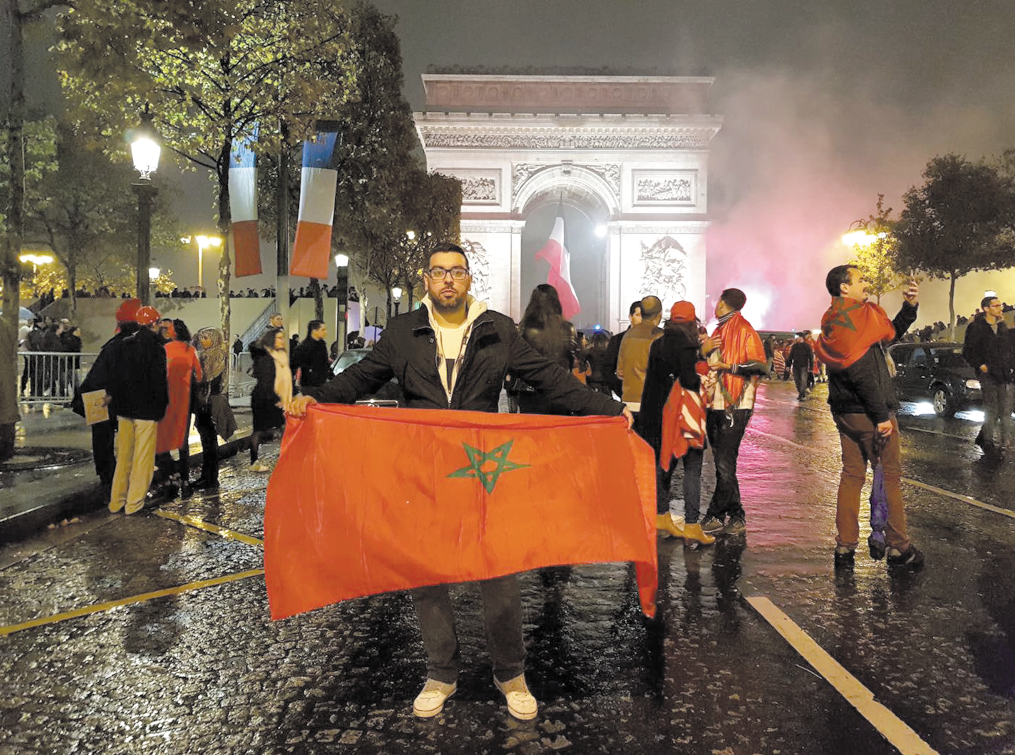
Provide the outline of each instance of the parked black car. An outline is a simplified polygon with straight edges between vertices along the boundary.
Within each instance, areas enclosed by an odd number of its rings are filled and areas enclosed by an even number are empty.
[[[365,397],[357,403],[387,404],[396,401],[398,406],[404,406],[404,396],[396,378],[392,378],[389,382],[384,385],[374,394]],[[346,369],[360,361],[370,354],[373,349],[367,348],[360,349],[350,349],[343,352],[334,362],[332,366],[333,375],[337,376]]]
[[[951,342],[929,342],[925,343],[901,343],[893,345],[888,352],[895,365],[896,373],[894,381],[898,398],[905,401],[930,400],[937,415],[941,417],[952,417],[957,411],[982,404],[982,395],[979,381],[974,370],[962,356],[962,344]]]

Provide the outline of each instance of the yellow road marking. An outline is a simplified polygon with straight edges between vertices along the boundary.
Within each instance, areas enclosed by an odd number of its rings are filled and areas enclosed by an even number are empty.
[[[237,541],[263,548],[263,541],[244,534],[240,533],[205,522],[193,516],[185,516],[162,510],[155,511],[157,516],[173,520],[200,529],[216,534],[222,537],[237,540]]]
[[[222,584],[265,574],[263,569],[256,569],[216,578],[196,582],[95,605],[85,607],[47,617],[43,617],[19,624],[0,627],[0,636],[5,636],[15,632],[27,629],[56,623],[109,610],[115,608],[144,602],[155,599]]]
[[[790,645],[903,755],[938,755],[935,751],[911,728],[883,705],[875,701],[873,693],[862,684],[837,662],[783,612],[766,597],[749,597],[748,601]]]
[[[949,497],[980,508],[1012,518],[1015,518],[1015,512],[988,504],[977,500],[968,496],[956,493],[908,478],[902,477],[901,481],[909,484],[944,496]]]

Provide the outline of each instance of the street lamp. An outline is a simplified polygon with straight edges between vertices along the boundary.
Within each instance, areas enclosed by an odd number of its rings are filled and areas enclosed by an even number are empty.
[[[336,285],[337,291],[336,314],[336,338],[340,346],[340,350],[344,350],[346,346],[346,322],[345,313],[348,308],[348,275],[350,258],[345,254],[340,253],[335,256],[337,268],[337,280]]]
[[[192,240],[197,242],[199,252],[198,269],[198,287],[203,290],[203,256],[204,250],[213,247],[217,248],[222,246],[223,240],[221,237],[214,235],[198,235],[193,237],[189,236],[181,238],[181,242],[190,244]]]
[[[399,309],[400,301],[403,291],[400,287],[394,287],[391,291],[394,304],[395,312],[396,317],[399,313]]]
[[[27,264],[31,264],[33,269],[32,278],[33,291],[37,291],[36,277],[38,270],[38,266],[52,263],[54,260],[54,256],[47,254],[24,253],[18,256],[21,263]]]
[[[152,183],[151,175],[157,170],[161,151],[160,140],[152,124],[152,118],[147,105],[141,117],[141,124],[134,131],[131,143],[131,150],[134,167],[139,173],[139,180],[132,184],[138,199],[139,209],[138,248],[136,275],[137,296],[144,304],[150,304],[150,258],[151,212],[157,190]]]

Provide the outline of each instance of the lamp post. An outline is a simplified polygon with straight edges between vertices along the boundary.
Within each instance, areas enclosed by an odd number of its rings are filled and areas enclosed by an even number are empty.
[[[150,255],[151,215],[153,203],[157,190],[152,183],[151,174],[157,171],[161,149],[158,136],[153,127],[151,115],[146,105],[139,127],[135,129],[131,144],[132,157],[135,169],[139,171],[139,180],[132,185],[138,197],[139,209],[138,243],[136,277],[137,296],[144,305],[150,304]]]
[[[346,319],[345,314],[348,308],[348,284],[349,256],[340,253],[335,256],[337,268],[337,280],[336,285],[337,291],[336,314],[336,339],[339,345],[339,354],[346,349]]]
[[[394,287],[391,291],[394,304],[395,313],[396,317],[399,313],[399,309],[400,301],[403,291],[400,287]]]
[[[189,244],[192,240],[197,243],[199,255],[198,262],[198,287],[203,290],[203,254],[206,249],[213,247],[217,248],[222,246],[223,240],[220,236],[212,235],[198,235],[196,236],[188,236],[181,238],[181,242]]]

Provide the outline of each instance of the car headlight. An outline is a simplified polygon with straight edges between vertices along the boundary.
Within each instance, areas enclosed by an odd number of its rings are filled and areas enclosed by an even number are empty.
[[[975,379],[970,379],[965,382],[966,387],[970,389],[977,390],[981,389],[980,381]]]

